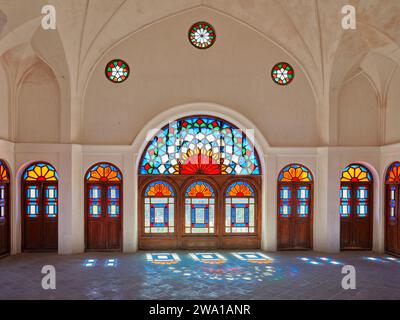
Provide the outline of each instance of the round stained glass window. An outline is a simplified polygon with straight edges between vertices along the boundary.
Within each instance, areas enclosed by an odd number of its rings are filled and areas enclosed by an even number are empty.
[[[286,62],[282,62],[277,64],[272,68],[271,75],[274,82],[280,85],[286,85],[290,83],[293,80],[294,76],[294,71],[292,67],[287,63]]]
[[[213,27],[209,24],[205,22],[197,22],[190,28],[188,36],[189,36],[189,40],[194,47],[201,49],[205,49],[210,47],[214,44],[216,37],[215,31]]]
[[[110,61],[107,65],[105,71],[107,78],[112,82],[116,83],[120,83],[126,80],[128,77],[130,73],[130,69],[127,63],[122,60],[118,59],[117,59]]]

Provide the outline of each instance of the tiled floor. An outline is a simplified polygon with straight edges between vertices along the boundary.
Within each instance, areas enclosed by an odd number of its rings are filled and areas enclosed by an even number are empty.
[[[334,255],[328,255],[309,252],[264,253],[272,260],[263,259],[257,263],[242,260],[230,251],[218,251],[220,256],[206,256],[196,260],[191,256],[189,251],[175,251],[180,260],[174,264],[156,264],[148,260],[146,251],[133,254],[90,253],[68,256],[60,256],[53,254],[25,254],[0,259],[0,299],[400,299],[400,260],[383,255],[378,255],[367,252],[347,252]],[[41,270],[44,265],[53,265],[56,269],[56,290],[42,290],[41,285],[42,277]],[[341,286],[342,277],[346,276],[340,272],[344,264],[353,265],[356,269],[356,290],[343,290]],[[202,258],[216,259],[217,264],[211,264],[202,262]],[[96,259],[94,266],[84,266],[88,259]],[[108,259],[116,259],[108,263],[114,266],[106,266]],[[171,258],[161,256],[161,261]]]

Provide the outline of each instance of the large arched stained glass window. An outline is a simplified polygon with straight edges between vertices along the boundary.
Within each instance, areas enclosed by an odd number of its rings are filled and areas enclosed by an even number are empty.
[[[206,182],[202,181],[198,181],[191,184],[187,189],[185,195],[185,233],[189,234],[194,233],[215,233],[215,194],[213,188]]]
[[[255,221],[256,218],[255,213],[255,194],[253,189],[247,182],[241,181],[237,181],[229,186],[226,192],[225,205],[226,208],[225,213],[225,233],[254,233],[256,224]]]
[[[342,172],[340,194],[340,203],[341,231],[341,249],[371,249],[372,245],[372,227],[371,223],[372,205],[372,176],[369,170],[365,166],[355,163],[347,166]]]
[[[42,162],[38,162],[29,166],[24,172],[22,178],[24,194],[23,197],[23,217],[24,221],[23,240],[23,246],[24,250],[55,250],[58,246],[58,174],[54,167],[48,163]]]
[[[159,129],[149,141],[139,163],[139,183],[138,190],[141,195],[139,203],[141,229],[139,227],[139,249],[189,248],[252,248],[256,249],[261,247],[260,224],[260,210],[257,197],[261,187],[261,170],[259,158],[252,142],[244,131],[224,120],[213,116],[195,115],[178,119]],[[166,195],[162,196],[146,195],[145,191],[149,183],[160,182],[173,188],[174,196]],[[151,207],[152,201],[158,201],[160,205]],[[226,208],[228,201],[230,205],[229,215]],[[227,189],[230,185],[231,188],[227,196]],[[248,191],[244,192],[244,187],[248,187]],[[172,215],[172,205],[175,210]],[[252,130],[248,130],[252,136]]]
[[[144,197],[144,230],[145,234],[175,233],[175,228],[174,214],[175,210],[175,194],[171,185],[163,181],[153,181],[146,187]]]
[[[10,245],[10,229],[9,206],[9,195],[10,175],[9,170],[6,164],[3,160],[0,160],[0,257],[9,253]]]
[[[231,124],[216,118],[205,116],[194,116],[181,119],[177,121],[173,122],[161,129],[148,145],[141,163],[140,174],[179,174],[183,175],[198,174],[212,175],[225,174],[248,175],[256,175],[260,174],[260,170],[258,158],[253,146],[244,132]]]
[[[300,164],[291,164],[281,169],[278,179],[278,249],[311,249],[312,245],[312,208],[313,178],[309,169]]]
[[[121,171],[115,165],[105,162],[101,162],[90,167],[86,174],[85,185],[85,206],[86,210],[85,215],[85,238],[86,250],[100,250],[102,251],[121,250],[122,246],[122,225],[121,221],[122,217],[122,183],[123,181]]]
[[[391,164],[387,171],[386,176],[386,194],[385,227],[385,250],[389,253],[393,254],[400,255],[400,216],[399,218],[400,210],[400,162],[397,161]]]

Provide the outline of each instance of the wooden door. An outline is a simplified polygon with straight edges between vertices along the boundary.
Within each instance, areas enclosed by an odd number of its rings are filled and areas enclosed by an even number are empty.
[[[86,250],[91,251],[110,251],[121,250],[122,246],[121,218],[122,214],[121,195],[121,184],[105,183],[91,183],[86,186],[87,195],[86,200]]]
[[[0,256],[9,254],[10,248],[10,231],[9,210],[9,183],[0,183]]]
[[[305,250],[312,249],[312,223],[313,219],[312,208],[312,184],[308,183],[286,182],[288,183],[280,182],[278,190],[278,250]]]
[[[342,250],[372,250],[372,244],[372,184],[359,182],[351,183],[341,183],[341,197],[340,212],[341,216],[340,231],[340,244]]]
[[[400,184],[386,184],[386,195],[385,230],[385,248],[386,252],[394,254],[400,255],[400,225],[399,214],[400,188]]]
[[[45,182],[38,182],[30,183],[26,182],[23,188],[24,192],[23,213],[23,250],[28,251],[55,251],[58,247],[58,188],[57,183]]]

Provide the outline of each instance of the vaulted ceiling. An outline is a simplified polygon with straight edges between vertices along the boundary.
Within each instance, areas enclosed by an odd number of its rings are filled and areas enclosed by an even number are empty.
[[[29,132],[24,132],[19,123],[20,111],[28,108],[17,104],[30,99],[20,96],[24,89],[28,97],[35,88],[23,89],[27,79],[43,78],[56,83],[54,99],[48,99],[51,104],[60,103],[60,110],[51,116],[60,118],[58,133],[52,132],[50,141],[102,144],[129,143],[135,136],[143,123],[154,113],[178,103],[209,98],[221,104],[227,104],[238,110],[248,108],[249,117],[259,127],[266,127],[263,132],[270,143],[278,146],[359,145],[378,145],[400,142],[400,133],[392,116],[400,109],[396,87],[400,85],[398,70],[400,63],[400,1],[396,0],[295,0],[57,0],[0,0],[0,74],[4,95],[3,103],[7,104],[9,123],[7,132],[0,132],[2,138],[14,141],[38,142],[49,133],[39,134],[37,140],[29,141]],[[222,85],[217,93],[205,85],[202,90],[210,92],[209,96],[183,94],[181,100],[170,96],[172,87],[162,93],[161,84],[151,86],[158,79],[191,91],[189,69],[176,63],[190,61],[191,51],[179,43],[179,37],[185,38],[189,21],[203,18],[210,21],[222,37],[218,38],[219,46],[209,50],[208,56],[194,52],[193,57],[200,64],[212,59],[212,69],[206,69],[210,78],[216,78],[214,86]],[[116,119],[114,126],[121,125],[120,133],[116,127],[116,136],[93,134],[96,125],[89,117],[98,108],[107,114],[106,106],[99,106],[109,93],[115,102],[120,95],[122,104],[130,92],[142,120],[124,122],[124,109],[120,110],[121,121]],[[149,83],[149,89],[140,87],[144,81],[126,86],[119,92],[96,79],[104,70],[104,62],[118,53],[129,57],[130,67]],[[290,91],[278,91],[268,78],[268,70],[281,57],[295,65],[297,85],[290,85]],[[281,100],[284,108],[298,108],[305,116],[297,114],[286,124],[290,126],[299,118],[307,124],[298,126],[305,136],[293,133],[276,135],[274,123],[286,119],[271,107],[262,109],[269,97],[275,108]],[[57,30],[41,29],[42,7],[47,4],[54,5],[57,15]],[[357,25],[355,30],[343,30],[341,8],[348,3],[356,8]],[[367,119],[362,118],[359,138],[349,127],[366,105],[369,109]],[[265,75],[266,86],[250,83],[253,78],[263,82],[259,67]],[[158,89],[160,101],[149,100],[148,95]],[[244,88],[242,96],[230,91],[229,86]],[[168,50],[168,61],[164,61],[159,49]],[[103,126],[107,126],[106,119],[94,119]],[[206,82],[206,72],[195,80]],[[137,128],[123,138],[129,126]],[[367,99],[355,107],[354,99]],[[265,109],[266,116],[256,116]],[[210,76],[210,70],[214,70],[216,74]],[[45,91],[45,83],[39,85]],[[174,96],[181,94],[176,90]]]

